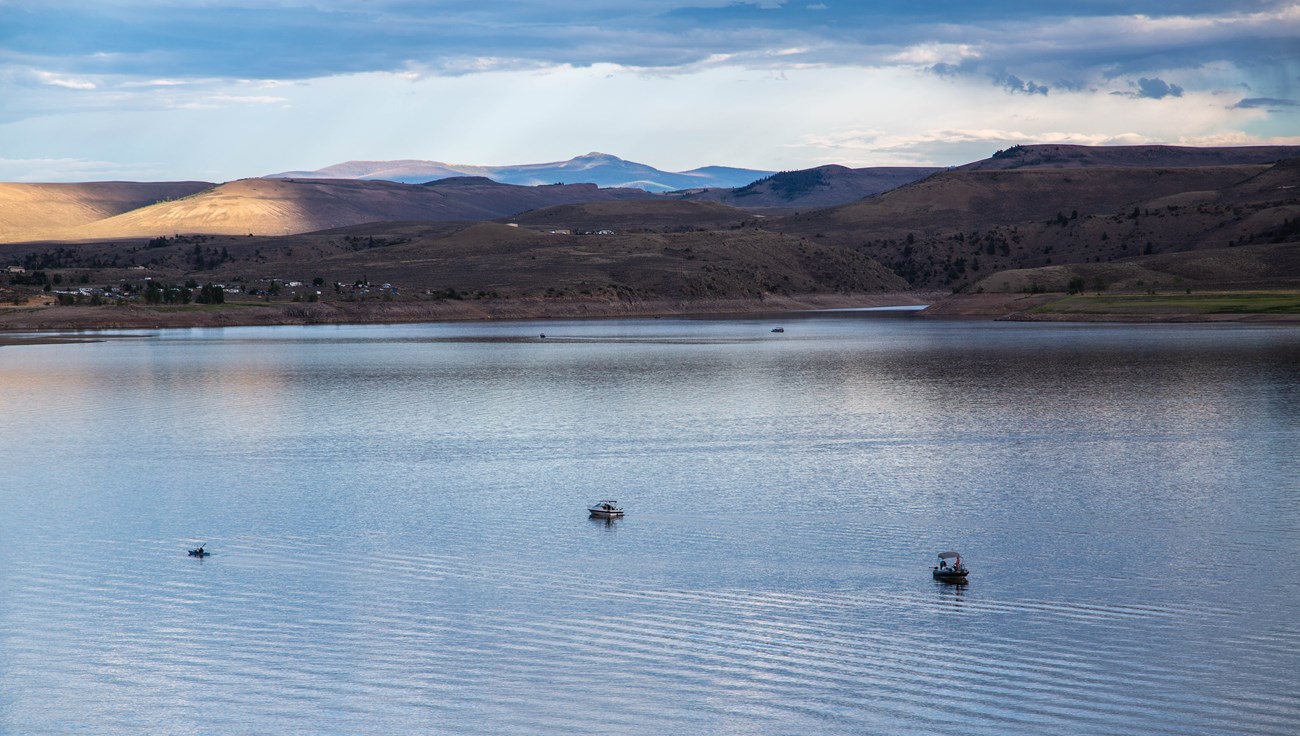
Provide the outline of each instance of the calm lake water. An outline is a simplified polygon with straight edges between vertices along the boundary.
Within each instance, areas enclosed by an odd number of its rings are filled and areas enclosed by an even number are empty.
[[[0,734],[340,734],[344,733],[563,734],[1294,734],[1300,731],[1300,328],[1259,326],[1114,326],[935,322],[895,315],[842,314],[771,320],[662,320],[167,330],[96,343],[0,348],[0,410],[5,421],[0,488]],[[941,586],[928,573],[936,551],[957,548],[973,572],[968,587]],[[589,521],[584,506],[607,496],[627,507],[624,520]],[[212,558],[188,558],[185,548],[207,542]]]

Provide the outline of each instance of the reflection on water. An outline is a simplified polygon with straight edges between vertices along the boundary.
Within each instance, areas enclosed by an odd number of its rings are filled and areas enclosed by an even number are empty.
[[[1300,729],[1300,633],[1293,589],[1276,571],[1300,543],[1300,331],[1276,327],[1027,325],[932,322],[843,314],[726,321],[687,320],[180,330],[97,343],[0,348],[0,410],[9,423],[0,506],[0,733],[613,733],[1293,733]],[[929,574],[935,552],[958,548],[972,573],[967,586],[940,584]],[[626,519],[588,519],[587,503],[611,495],[624,501]],[[215,555],[205,560],[184,553],[202,542]]]

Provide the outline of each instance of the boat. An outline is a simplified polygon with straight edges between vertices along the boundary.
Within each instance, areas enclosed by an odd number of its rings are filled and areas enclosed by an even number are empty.
[[[202,558],[203,557],[210,556],[212,553],[205,551],[204,546],[201,546],[196,549],[192,549],[188,550],[188,555]]]
[[[966,583],[969,572],[962,562],[960,554],[954,551],[946,551],[938,554],[939,564],[933,567],[933,578],[941,582],[959,584]]]
[[[784,328],[779,327],[771,330],[772,333],[784,333]]]
[[[618,506],[616,501],[612,500],[602,500],[588,507],[591,517],[596,518],[617,518],[624,516],[624,511],[622,507]]]

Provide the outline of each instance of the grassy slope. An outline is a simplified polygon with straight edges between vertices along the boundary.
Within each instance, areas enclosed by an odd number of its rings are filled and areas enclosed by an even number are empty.
[[[1028,314],[1089,315],[1111,316],[1118,315],[1225,315],[1276,314],[1300,315],[1300,291],[1281,292],[1248,292],[1173,294],[1132,294],[1116,295],[1096,294],[1067,296],[1047,304],[1039,305],[1028,310]]]

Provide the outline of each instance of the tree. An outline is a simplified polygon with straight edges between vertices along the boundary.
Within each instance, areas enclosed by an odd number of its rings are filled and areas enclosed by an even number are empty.
[[[223,287],[208,283],[201,288],[196,301],[203,304],[220,304],[224,303],[224,292]]]
[[[1085,279],[1081,276],[1075,276],[1068,281],[1067,292],[1072,295],[1077,294],[1082,294],[1085,287]]]

